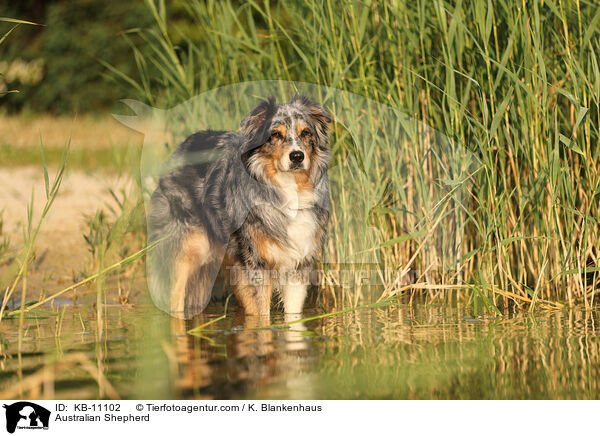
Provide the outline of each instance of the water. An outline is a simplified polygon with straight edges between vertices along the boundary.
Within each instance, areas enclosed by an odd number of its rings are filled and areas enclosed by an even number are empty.
[[[5,320],[0,327],[0,396],[14,398],[21,395],[37,397],[74,399],[118,396],[122,398],[313,399],[596,399],[600,398],[600,312],[575,310],[529,314],[517,313],[498,317],[483,315],[477,316],[465,310],[440,306],[398,306],[358,311],[292,325],[287,328],[254,329],[262,323],[232,312],[224,319],[208,325],[202,336],[187,334],[189,329],[222,316],[223,308],[218,305],[191,322],[174,320],[150,307],[126,308],[114,306],[107,308],[104,337],[97,341],[95,313],[92,309],[67,307],[62,318],[27,319],[20,360],[18,350],[18,320]],[[286,321],[281,313],[270,320],[274,324]]]

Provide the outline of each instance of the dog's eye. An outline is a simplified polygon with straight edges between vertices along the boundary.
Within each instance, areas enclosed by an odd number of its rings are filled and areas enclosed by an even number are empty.
[[[278,131],[273,131],[271,135],[271,138],[274,139],[281,140],[283,139],[283,135]]]
[[[300,133],[300,137],[303,138],[307,138],[311,136],[311,132],[307,129],[305,129]]]

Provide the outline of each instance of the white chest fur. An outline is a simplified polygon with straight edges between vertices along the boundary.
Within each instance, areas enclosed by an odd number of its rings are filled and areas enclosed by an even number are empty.
[[[315,236],[317,229],[317,223],[314,214],[311,209],[314,204],[315,199],[314,192],[310,191],[299,191],[292,174],[282,174],[278,181],[284,198],[284,206],[283,211],[286,216],[287,232],[287,237],[286,244],[280,248],[278,255],[280,266],[288,268],[294,268],[304,259],[313,255],[316,247]]]
[[[291,217],[287,228],[288,244],[294,253],[290,253],[295,259],[298,262],[305,258],[313,254],[315,247],[315,235],[317,224],[313,213],[309,210],[299,210],[294,217]]]

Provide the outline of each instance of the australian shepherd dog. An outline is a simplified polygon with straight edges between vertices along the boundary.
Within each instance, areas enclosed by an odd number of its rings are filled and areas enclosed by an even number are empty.
[[[281,302],[286,313],[302,313],[308,285],[306,273],[312,270],[324,244],[329,216],[329,192],[327,170],[330,155],[328,129],[331,117],[319,104],[304,96],[295,96],[289,103],[279,104],[272,98],[263,101],[241,121],[240,132],[203,130],[190,136],[176,149],[169,161],[169,171],[161,177],[152,197],[148,218],[149,242],[156,241],[149,255],[149,286],[154,303],[178,318],[189,318],[201,312],[209,301],[220,268],[232,288],[237,301],[247,315],[269,316],[273,295]]]

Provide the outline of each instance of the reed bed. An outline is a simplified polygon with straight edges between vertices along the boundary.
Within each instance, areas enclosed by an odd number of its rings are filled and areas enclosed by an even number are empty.
[[[333,199],[332,228],[326,259],[340,265],[358,254],[351,242],[363,239],[360,228],[347,225],[361,208],[379,233],[365,247],[375,255],[378,265],[393,273],[384,278],[384,297],[401,295],[408,301],[456,301],[496,310],[513,305],[530,308],[580,304],[596,306],[599,282],[599,149],[598,144],[600,73],[598,66],[600,9],[592,1],[474,2],[425,1],[405,2],[344,1],[274,2],[187,2],[186,10],[197,26],[193,36],[168,19],[164,1],[146,1],[157,25],[139,32],[154,51],[148,57],[134,49],[140,73],[134,78],[112,71],[131,85],[132,94],[157,107],[171,108],[213,88],[241,82],[265,79],[313,83],[357,94],[405,113],[474,155],[480,164],[476,172],[466,173],[470,187],[461,198],[444,200],[461,216],[441,218],[444,208],[432,208],[427,189],[440,181],[442,175],[436,170],[427,133],[404,143],[401,158],[390,160],[397,147],[353,142],[346,125],[334,124],[332,183],[344,184],[354,176],[347,162],[354,159],[362,165],[368,183],[349,183],[360,188],[341,189]],[[358,287],[325,293],[339,306],[355,305],[370,293]],[[456,251],[452,268],[437,248],[452,241]],[[377,114],[367,107],[365,119],[377,120]],[[420,215],[416,221],[410,217],[416,210]]]

